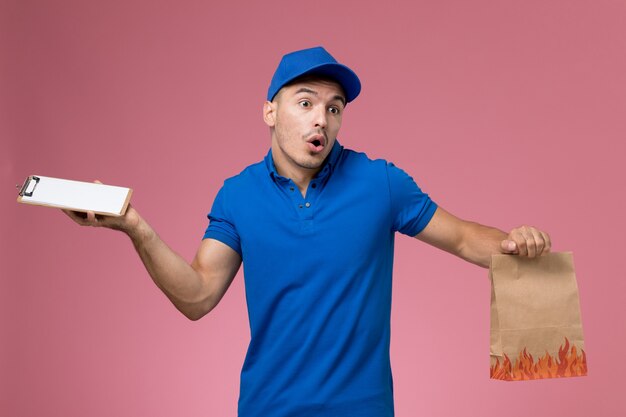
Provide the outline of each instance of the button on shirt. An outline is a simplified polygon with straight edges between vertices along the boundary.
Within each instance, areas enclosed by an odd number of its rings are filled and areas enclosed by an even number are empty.
[[[238,252],[243,260],[245,287],[251,333],[251,338],[241,375],[239,417],[324,417],[328,416],[379,417],[393,416],[392,380],[389,353],[393,251],[395,231],[414,237],[428,224],[437,206],[404,171],[383,160],[371,160],[364,154],[345,149],[336,141],[323,167],[311,182],[304,198],[293,181],[277,174],[270,151],[263,161],[248,167],[237,176],[227,179],[215,199],[204,238],[217,239]]]

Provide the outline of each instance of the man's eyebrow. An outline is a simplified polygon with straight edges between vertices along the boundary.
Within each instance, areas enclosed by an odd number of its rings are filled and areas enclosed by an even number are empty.
[[[312,94],[318,97],[318,93],[315,91],[305,87],[301,87],[294,93],[296,94],[303,93],[307,93]],[[333,100],[337,100],[341,101],[344,106],[346,105],[346,98],[341,95],[335,95],[334,97],[333,95]]]
[[[332,98],[335,100],[338,100],[342,102],[342,103],[345,108],[346,102],[346,98],[340,95],[336,95]]]

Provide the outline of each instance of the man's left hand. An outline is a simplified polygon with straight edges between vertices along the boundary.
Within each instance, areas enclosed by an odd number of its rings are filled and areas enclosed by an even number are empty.
[[[533,258],[549,252],[551,247],[551,241],[548,234],[530,226],[521,226],[510,231],[506,239],[501,242],[501,252],[507,254],[515,254],[526,257]]]

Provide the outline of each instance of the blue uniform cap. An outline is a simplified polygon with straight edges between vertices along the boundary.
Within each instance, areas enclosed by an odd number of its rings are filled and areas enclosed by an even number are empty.
[[[315,47],[289,53],[283,56],[274,74],[268,90],[267,100],[272,101],[275,96],[282,87],[300,76],[313,74],[325,76],[336,80],[342,87],[346,95],[346,101],[350,102],[356,98],[359,94],[361,89],[361,83],[356,73],[346,66],[341,64],[322,47]]]

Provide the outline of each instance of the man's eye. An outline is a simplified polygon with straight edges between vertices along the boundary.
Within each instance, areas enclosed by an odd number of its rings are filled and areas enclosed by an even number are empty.
[[[329,107],[329,111],[333,114],[339,114],[340,112],[340,110],[339,109],[335,107],[331,107],[330,109]]]
[[[303,107],[309,107],[311,106],[311,102],[307,100],[304,100],[300,102],[300,105]]]

